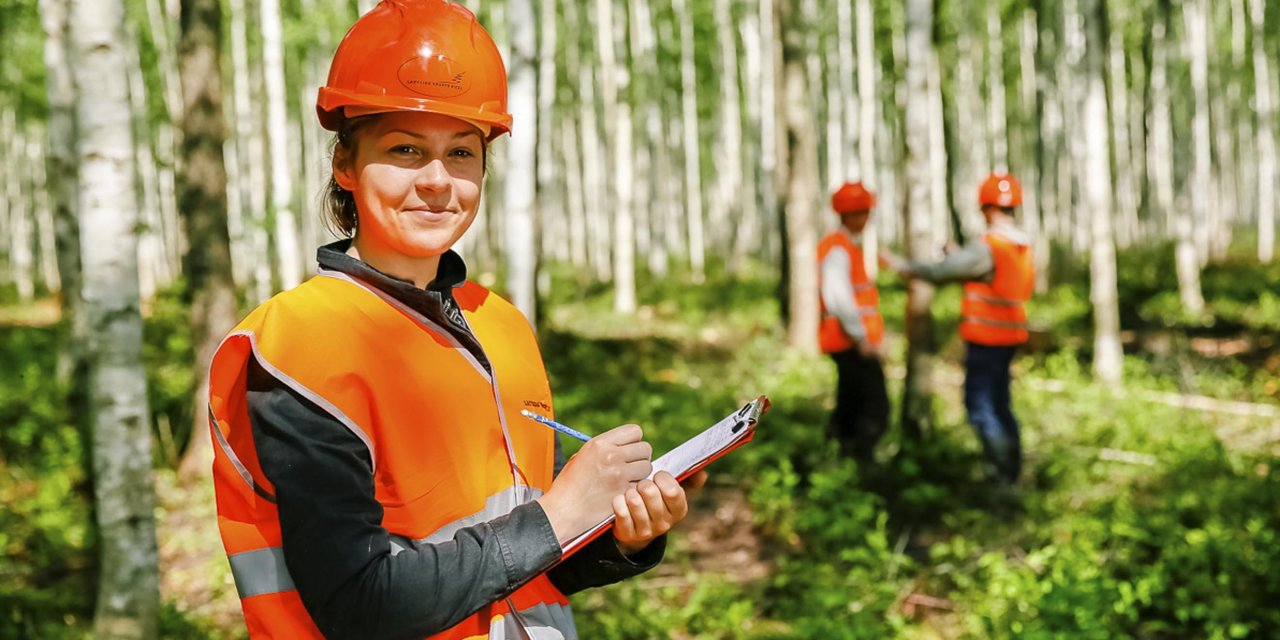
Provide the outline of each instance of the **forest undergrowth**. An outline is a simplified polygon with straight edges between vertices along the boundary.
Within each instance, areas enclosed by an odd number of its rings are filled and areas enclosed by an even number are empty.
[[[1023,482],[1011,490],[989,482],[959,402],[959,344],[953,337],[958,298],[954,288],[940,294],[935,312],[942,341],[937,427],[922,441],[906,440],[894,424],[882,442],[875,465],[862,469],[840,456],[823,433],[834,384],[833,366],[783,347],[773,283],[764,278],[712,276],[707,284],[642,287],[639,320],[612,315],[609,288],[554,269],[540,327],[560,419],[592,433],[631,421],[641,424],[660,453],[761,393],[774,402],[752,443],[714,465],[711,483],[695,500],[695,516],[672,540],[666,563],[637,580],[573,597],[581,637],[594,639],[703,638],[1269,638],[1280,630],[1280,430],[1266,411],[1280,408],[1280,346],[1275,345],[1280,309],[1266,283],[1280,281],[1280,270],[1239,261],[1210,266],[1203,277],[1210,315],[1192,318],[1170,309],[1158,258],[1138,256],[1120,263],[1127,347],[1125,389],[1096,386],[1088,375],[1089,315],[1087,289],[1058,285],[1031,308],[1041,332],[1016,365],[1015,408],[1022,420],[1027,462]],[[91,627],[96,558],[85,437],[75,405],[55,376],[62,326],[17,320],[0,325],[0,526],[0,638],[88,638]],[[215,530],[209,487],[181,487],[169,469],[190,418],[184,311],[173,294],[155,302],[148,323],[148,361],[152,377],[166,638],[238,638],[244,635]],[[1195,394],[1264,408],[1260,416],[1193,410],[1161,402],[1142,392]],[[887,324],[901,327],[902,287],[882,277]],[[897,410],[902,343],[890,341],[890,393]]]

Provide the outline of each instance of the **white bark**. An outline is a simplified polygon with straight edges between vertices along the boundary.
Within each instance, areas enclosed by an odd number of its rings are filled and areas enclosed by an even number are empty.
[[[557,124],[554,113],[557,90],[557,77],[556,58],[558,19],[557,10],[558,0],[541,0],[538,4],[539,9],[538,68],[537,90],[538,110],[536,211],[541,223],[538,228],[543,237],[542,246],[552,245],[555,251],[547,253],[562,261],[568,260],[568,218],[559,187],[564,183],[557,182],[558,171],[555,156],[555,131],[553,127]],[[553,233],[546,232],[548,228],[554,229]]]
[[[1167,17],[1155,19],[1152,29],[1152,63],[1150,83],[1152,105],[1149,126],[1151,132],[1151,142],[1148,148],[1147,164],[1151,166],[1150,175],[1156,203],[1163,218],[1165,231],[1174,231],[1179,237],[1178,256],[1182,255],[1182,219],[1187,215],[1185,211],[1175,210],[1172,158],[1173,138],[1171,116],[1171,100],[1168,79],[1168,22]],[[1194,246],[1192,246],[1190,256],[1195,259]],[[1182,299],[1187,305],[1187,299],[1185,291]],[[1180,271],[1179,280],[1181,286],[1183,279]]]
[[[5,151],[6,164],[14,170],[6,171],[6,198],[9,204],[8,245],[8,256],[12,276],[20,301],[29,302],[34,298],[35,290],[33,240],[34,199],[24,184],[22,167],[26,165],[27,139],[24,133],[17,130],[14,111],[6,109],[3,115],[6,121],[3,128],[7,133],[8,147]]]
[[[1082,8],[1087,31],[1084,73],[1085,93],[1082,125],[1085,131],[1087,160],[1083,177],[1083,192],[1090,215],[1091,245],[1091,300],[1093,307],[1095,329],[1093,371],[1099,380],[1111,384],[1119,382],[1122,376],[1123,356],[1119,334],[1119,321],[1115,249],[1113,233],[1112,186],[1107,101],[1104,81],[1106,44],[1101,38],[1102,0],[1087,0]]]
[[[128,92],[133,117],[134,159],[138,180],[138,193],[141,199],[139,213],[142,231],[137,240],[141,299],[145,301],[152,300],[157,289],[172,281],[174,274],[170,268],[171,263],[166,256],[167,233],[162,201],[173,196],[167,194],[169,188],[164,186],[166,165],[172,170],[172,162],[159,161],[153,154],[150,144],[152,129],[145,116],[147,100],[146,89],[140,64],[136,38],[126,26],[126,39],[123,44],[129,81]],[[172,124],[166,123],[155,129],[157,150],[161,151],[167,148],[159,138],[162,128],[172,129]]]
[[[260,15],[263,43],[263,65],[268,118],[266,130],[271,168],[270,177],[271,206],[275,219],[275,238],[281,288],[288,290],[301,283],[303,274],[303,260],[299,245],[298,225],[293,208],[293,174],[296,169],[290,162],[290,148],[284,63],[283,36],[279,0],[260,0]]]
[[[1252,53],[1255,88],[1256,137],[1258,202],[1258,256],[1260,261],[1268,263],[1274,259],[1277,206],[1275,183],[1280,178],[1276,172],[1276,144],[1273,126],[1274,122],[1274,106],[1272,102],[1270,63],[1265,48],[1265,31],[1264,16],[1266,8],[1266,0],[1250,0],[1253,41]]]
[[[988,0],[987,5],[987,86],[990,98],[988,107],[989,121],[989,135],[991,143],[991,163],[995,170],[1008,170],[1008,142],[1006,97],[1004,75],[1003,35],[1000,14],[1000,2]]]
[[[929,163],[932,147],[930,143],[930,93],[929,71],[934,55],[932,44],[933,0],[909,0],[906,5],[905,58],[906,64],[905,81],[906,183],[905,238],[909,257],[919,260],[931,260],[934,241],[934,221],[928,213],[933,202]],[[923,280],[912,279],[908,286],[905,332],[907,336],[907,371],[904,389],[902,422],[905,434],[917,438],[930,429],[932,422],[932,390],[935,359],[930,347],[933,324],[930,308],[934,295],[934,287]]]
[[[673,0],[673,8],[679,22],[681,90],[682,134],[685,158],[685,214],[687,226],[689,257],[693,281],[700,283],[705,279],[705,247],[703,217],[700,148],[698,129],[697,86],[696,66],[694,59],[693,17],[685,0]]]
[[[929,221],[931,236],[927,241],[928,249],[917,259],[928,260],[935,259],[938,246],[951,236],[952,226],[947,198],[948,188],[948,158],[940,63],[936,49],[929,47],[926,76],[926,95],[922,99],[927,100],[925,121],[928,150],[922,162],[928,173],[920,177],[930,182],[927,192],[927,207],[913,209],[911,215],[923,217]],[[912,178],[908,178],[907,192],[910,191]],[[906,233],[910,235],[912,231],[908,222]],[[911,197],[909,192],[906,197],[909,207]]]
[[[1048,235],[1044,230],[1041,214],[1040,145],[1044,145],[1038,111],[1038,84],[1036,64],[1036,55],[1038,44],[1038,27],[1036,11],[1025,9],[1019,25],[1019,53],[1021,108],[1025,119],[1022,148],[1025,154],[1025,160],[1017,169],[1023,180],[1024,203],[1022,207],[1022,222],[1032,238],[1036,273],[1036,291],[1042,293],[1047,290],[1048,283],[1047,272],[1049,253]]]
[[[177,148],[180,143],[175,126],[182,118],[181,88],[176,65],[177,55],[174,35],[178,13],[176,4],[172,0],[163,8],[159,0],[147,0],[146,7],[149,28],[159,55],[157,61],[163,101],[167,117],[154,127],[154,140],[150,134],[137,137],[138,145],[148,147],[138,158],[155,167],[146,170],[155,177],[151,182],[144,178],[144,183],[153,185],[156,221],[145,223],[151,225],[152,241],[156,242],[154,259],[161,262],[154,268],[157,286],[167,285],[181,270],[181,256],[185,251],[176,205],[176,172],[178,168]],[[136,126],[147,132],[151,130],[144,111],[134,106],[135,119],[142,119]],[[138,39],[127,25],[126,34],[130,41],[131,56],[136,62]],[[149,299],[151,294],[143,290],[143,300]],[[141,78],[140,67],[136,73]],[[132,66],[139,67],[135,61]]]
[[[871,0],[856,0],[858,108],[858,177],[871,192],[877,192],[880,186],[876,171],[875,154],[878,95],[876,90],[878,65],[875,55],[873,13]],[[862,233],[862,246],[864,254],[864,267],[869,277],[874,280],[878,273],[878,251],[879,229],[884,228],[884,218],[895,210],[881,205]],[[884,202],[882,193],[880,203]]]
[[[1184,304],[1190,313],[1200,313],[1204,307],[1199,278],[1199,268],[1203,264],[1208,247],[1205,225],[1209,223],[1210,193],[1212,186],[1211,149],[1208,88],[1207,13],[1204,0],[1188,0],[1183,7],[1191,65],[1191,88],[1194,105],[1192,124],[1192,148],[1193,164],[1189,186],[1190,213],[1179,220],[1178,275]],[[1196,250],[1194,262],[1186,258],[1187,246]]]
[[[634,222],[632,212],[632,126],[631,109],[628,97],[629,78],[626,67],[617,60],[613,7],[614,0],[596,0],[597,26],[597,44],[600,54],[600,75],[604,117],[612,129],[613,173],[612,188],[614,208],[613,215],[613,280],[615,292],[614,310],[619,313],[633,313],[636,308],[634,265]]]
[[[32,221],[34,225],[34,238],[35,246],[38,250],[37,269],[44,292],[59,291],[60,285],[56,255],[54,226],[46,168],[45,146],[47,138],[43,125],[34,125],[32,129],[33,137],[29,138],[27,146],[27,158],[30,177],[30,188],[33,195]]]
[[[1115,184],[1117,224],[1116,243],[1120,249],[1127,248],[1138,241],[1138,205],[1133,176],[1133,163],[1130,156],[1131,144],[1128,126],[1128,78],[1126,68],[1126,58],[1122,34],[1114,30],[1109,40],[1108,65],[1111,82],[1111,125],[1114,137],[1114,149],[1116,169]]]
[[[715,0],[716,35],[719,52],[720,90],[720,135],[716,137],[716,151],[714,197],[708,207],[714,246],[723,247],[729,244],[732,230],[742,223],[743,151],[742,113],[740,105],[739,60],[733,26],[730,0]]]
[[[100,638],[156,638],[159,603],[150,438],[145,371],[142,362],[142,322],[139,310],[136,233],[137,213],[134,203],[130,116],[124,50],[124,8],[121,0],[74,0],[69,24],[77,25],[72,64],[80,96],[77,105],[81,185],[80,214],[86,309],[89,320],[90,405],[93,418],[93,468],[101,559],[94,636]]]
[[[271,264],[267,257],[269,240],[266,232],[267,184],[264,158],[265,146],[259,121],[259,110],[252,108],[251,74],[248,61],[249,49],[246,27],[246,11],[245,0],[228,0],[229,46],[232,64],[233,124],[236,149],[237,166],[234,171],[239,177],[231,180],[232,188],[229,199],[236,201],[244,212],[243,225],[239,230],[232,229],[233,264],[243,264],[237,283],[249,289],[250,301],[263,302],[271,295]]]
[[[511,301],[531,322],[535,322],[536,304],[535,275],[536,267],[536,236],[534,214],[536,187],[537,109],[536,43],[535,16],[532,0],[507,0],[510,52],[507,58],[509,108],[515,124],[506,146],[507,156],[504,208],[502,215],[504,229],[507,287]]]
[[[813,3],[808,1],[784,10],[791,12],[785,25],[787,42],[784,73],[785,119],[790,142],[786,154],[788,161],[785,221],[787,231],[789,291],[788,344],[806,353],[817,353],[817,334],[819,302],[816,265],[816,247],[818,242],[817,203],[819,192],[817,132],[810,83],[814,76],[818,56],[812,43],[801,35],[812,28]]]

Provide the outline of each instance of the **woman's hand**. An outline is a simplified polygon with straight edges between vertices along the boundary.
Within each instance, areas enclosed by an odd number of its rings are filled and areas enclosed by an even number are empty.
[[[559,541],[563,544],[573,539],[609,515],[614,499],[623,495],[652,472],[651,456],[653,448],[643,439],[643,431],[638,425],[623,425],[591,439],[571,458],[554,481],[551,487],[538,501],[542,506]]]
[[[687,479],[683,487],[669,472],[663,471],[656,474],[652,480],[642,480],[624,494],[615,497],[612,504],[615,517],[614,535],[619,548],[624,554],[631,555],[643,549],[656,538],[666,533],[689,514],[685,486],[694,491],[705,483],[707,475],[705,471],[701,471]]]

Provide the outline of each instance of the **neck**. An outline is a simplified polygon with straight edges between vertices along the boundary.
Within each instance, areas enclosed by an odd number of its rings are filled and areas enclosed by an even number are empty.
[[[408,256],[392,251],[387,251],[362,241],[358,234],[353,240],[347,254],[366,263],[385,274],[413,283],[417,288],[424,288],[436,278],[441,256],[419,257]]]

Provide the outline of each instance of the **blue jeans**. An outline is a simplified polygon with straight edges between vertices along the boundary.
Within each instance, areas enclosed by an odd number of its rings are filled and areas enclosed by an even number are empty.
[[[1021,470],[1020,426],[1012,411],[1010,388],[1011,378],[1010,367],[1016,346],[989,346],[966,342],[964,400],[969,422],[981,440],[984,452],[989,462],[994,465],[1001,477],[1010,482],[1016,481]]]

